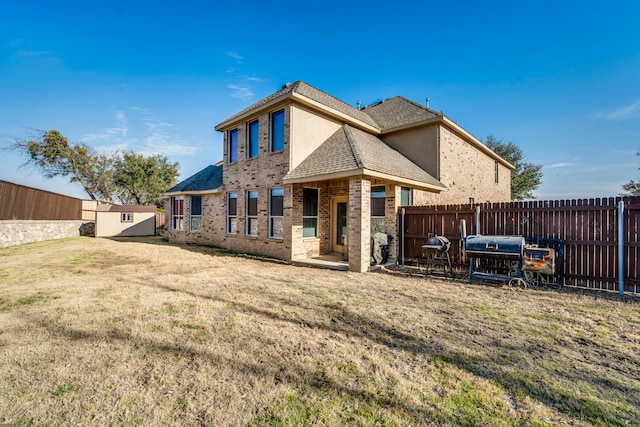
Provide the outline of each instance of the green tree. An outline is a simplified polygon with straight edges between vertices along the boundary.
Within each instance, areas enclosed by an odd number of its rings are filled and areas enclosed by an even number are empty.
[[[163,204],[160,195],[175,184],[178,173],[178,162],[171,163],[166,156],[159,155],[147,156],[133,152],[125,152],[114,162],[114,183],[119,191],[118,197],[123,204],[155,204],[161,208]]]
[[[515,168],[511,173],[511,200],[521,200],[531,198],[535,198],[533,191],[540,185],[542,178],[542,165],[538,165],[524,161],[524,152],[512,142],[504,143],[501,139],[497,139],[492,135],[488,135],[485,145],[505,160],[512,164]]]
[[[640,196],[640,181],[637,181],[631,180],[627,183],[622,185],[622,188],[624,191],[623,195],[634,196]],[[640,157],[640,152],[637,152],[636,155]]]
[[[111,202],[114,189],[113,183],[112,156],[97,153],[85,144],[70,144],[67,138],[55,129],[48,131],[37,131],[32,139],[16,138],[9,148],[22,152],[28,159],[25,165],[32,165],[41,171],[46,178],[51,178],[59,176],[69,177],[70,182],[76,182],[80,184],[89,197],[94,200],[100,199]]]

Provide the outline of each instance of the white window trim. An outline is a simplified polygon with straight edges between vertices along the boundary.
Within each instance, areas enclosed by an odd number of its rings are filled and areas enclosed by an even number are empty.
[[[257,190],[248,190],[246,193],[246,207],[245,205],[246,216],[245,233],[246,237],[253,237],[251,238],[257,237],[257,230],[255,234],[251,234],[250,226],[251,224],[250,218],[257,222],[258,216],[258,209],[256,205],[256,215],[249,215],[249,206],[250,194],[255,191],[256,195],[256,204],[257,206],[259,194]],[[256,226],[257,228],[257,223]]]
[[[271,204],[272,194],[273,190],[282,190],[282,197],[284,202],[284,187],[275,187],[269,189],[269,205],[268,209],[269,214],[268,233],[268,238],[276,240],[284,240],[284,231],[282,237],[273,236],[272,231],[273,228],[272,223],[274,218],[280,218],[284,221],[284,211],[282,216],[276,216],[272,215]]]
[[[238,218],[237,211],[238,207],[237,202],[237,193],[235,192],[231,192],[227,193],[227,205],[226,207],[227,219],[225,227],[226,233],[228,235],[237,235],[237,222]],[[230,197],[232,194],[235,195],[236,205],[236,211],[235,215],[230,215],[229,210],[229,200],[233,197]],[[235,218],[236,222],[236,232],[232,232],[230,229],[230,219],[233,219],[231,218]]]

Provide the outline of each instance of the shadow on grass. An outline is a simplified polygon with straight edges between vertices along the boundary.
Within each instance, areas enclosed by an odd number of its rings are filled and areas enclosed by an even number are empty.
[[[394,349],[444,362],[499,385],[508,393],[516,397],[527,396],[569,417],[598,425],[625,426],[640,419],[640,390],[604,375],[597,375],[597,370],[586,372],[572,371],[565,365],[547,373],[553,382],[521,369],[505,369],[506,361],[493,358],[485,351],[486,356],[471,357],[437,334],[430,336],[414,336],[403,331],[401,327],[392,327],[382,319],[363,315],[343,305],[335,304],[317,305],[279,297],[279,303],[295,308],[295,313],[284,313],[280,310],[263,308],[250,304],[155,283],[151,280],[139,284],[227,304],[232,310],[277,321],[357,338]],[[202,357],[220,364],[225,364],[239,371],[262,377],[267,376],[284,381],[295,387],[302,385],[325,392],[349,396],[356,401],[391,409],[410,419],[440,423],[456,423],[457,419],[428,407],[416,408],[405,403],[391,391],[379,395],[363,388],[348,387],[325,378],[315,368],[282,360],[275,353],[270,363],[244,363],[229,355],[222,355],[207,351],[198,351],[177,343],[166,343],[131,335],[127,330],[114,330],[101,333],[88,333],[43,319],[38,326],[57,336],[62,336],[72,340],[93,341],[123,341],[135,347],[142,347],[151,352],[160,352],[190,358]],[[538,344],[533,338],[528,345],[514,346],[503,340],[488,343],[498,353],[536,354]],[[582,399],[576,398],[572,387],[582,383],[588,385],[590,390],[599,390],[604,397],[600,401],[596,396]],[[628,366],[617,374],[637,380],[640,376],[640,367],[627,359]],[[168,245],[162,238],[113,238],[117,241],[142,241],[149,244]],[[215,248],[185,245],[185,249],[200,253],[218,254]],[[602,359],[615,358],[614,350],[603,349]],[[482,353],[481,348],[470,340],[467,344]],[[602,360],[587,360],[586,363],[597,364]],[[432,331],[442,325],[434,324]],[[607,404],[612,398],[619,401]],[[604,367],[605,372],[614,368]]]
[[[236,311],[265,317],[274,320],[359,338],[387,347],[441,360],[463,370],[498,384],[513,396],[527,396],[570,417],[597,425],[616,426],[626,426],[640,419],[640,390],[598,374],[604,368],[605,372],[615,370],[623,377],[640,379],[640,367],[628,359],[623,367],[609,366],[600,359],[585,361],[598,369],[588,372],[577,370],[573,373],[569,367],[573,361],[566,360],[551,371],[544,371],[553,381],[538,377],[532,372],[521,369],[516,370],[503,368],[506,362],[489,357],[472,357],[456,349],[446,340],[435,335],[428,341],[423,337],[415,337],[374,318],[367,317],[353,311],[342,305],[330,304],[319,306],[298,303],[294,300],[280,298],[280,303],[298,308],[298,312],[306,315],[286,314],[240,302],[156,284],[166,290],[185,293],[196,298],[204,298],[227,304]],[[496,353],[512,353],[543,356],[544,352],[539,352],[539,344],[532,340],[530,345],[517,347],[503,341],[494,341],[489,344]],[[619,400],[607,406],[595,396],[587,398],[576,398],[574,386],[586,383],[592,391],[597,391],[607,399],[612,397]],[[387,400],[367,395],[365,399],[374,399],[378,404],[391,405],[408,415],[417,416],[415,408],[409,408]],[[339,393],[347,393],[357,399],[362,399],[363,391],[338,389]],[[615,357],[613,349],[608,354],[603,346],[602,359]],[[433,421],[434,414],[424,410],[420,417],[429,415]],[[319,387],[326,388],[338,387],[329,382]],[[322,321],[314,320],[322,317]],[[529,360],[535,364],[537,360]]]

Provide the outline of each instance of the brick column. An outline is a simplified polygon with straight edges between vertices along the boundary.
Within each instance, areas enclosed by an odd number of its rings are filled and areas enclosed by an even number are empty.
[[[370,231],[371,223],[371,208],[370,204],[371,194],[371,184],[369,180],[360,178],[349,179],[348,247],[349,253],[349,270],[357,272],[365,272],[369,270],[371,259]]]
[[[389,255],[388,262],[397,262],[398,258],[399,239],[399,232],[401,228],[400,219],[398,213],[399,208],[401,204],[401,186],[393,184],[387,185],[385,221],[385,230],[387,234],[393,236],[393,240],[389,246]]]

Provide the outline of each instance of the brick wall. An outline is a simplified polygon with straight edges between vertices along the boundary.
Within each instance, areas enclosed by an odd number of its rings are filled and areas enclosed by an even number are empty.
[[[477,203],[489,201],[494,202],[510,201],[510,169],[498,162],[499,178],[498,183],[495,182],[495,167],[496,161],[467,142],[446,127],[440,126],[440,181],[448,187],[439,194],[420,190],[414,191],[414,205],[448,204],[467,203],[471,197]]]

